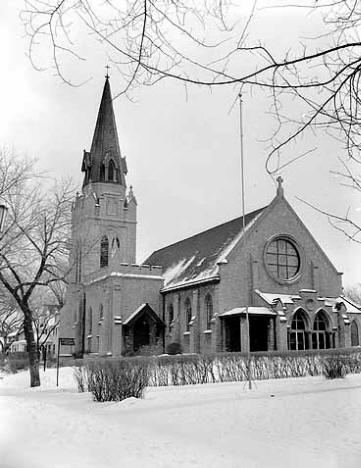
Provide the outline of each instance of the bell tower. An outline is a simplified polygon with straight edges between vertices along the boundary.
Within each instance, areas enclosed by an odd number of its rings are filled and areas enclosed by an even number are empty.
[[[81,170],[84,174],[82,193],[77,195],[73,205],[72,218],[72,241],[73,249],[71,259],[74,265],[74,281],[81,283],[86,276],[105,268],[110,268],[111,264],[118,266],[122,263],[134,264],[136,257],[136,212],[137,204],[132,188],[127,190],[126,181],[127,167],[125,158],[121,154],[118,137],[108,74],[104,86],[90,151],[84,151]]]
[[[88,353],[107,356],[120,355],[127,346],[133,346],[133,322],[129,321],[135,312],[149,314],[158,314],[159,300],[159,291],[163,284],[160,267],[151,268],[148,266],[136,265],[136,241],[137,203],[131,186],[127,188],[126,180],[127,170],[126,159],[121,155],[108,74],[104,86],[92,141],[90,151],[84,151],[81,169],[84,175],[81,193],[77,193],[72,206],[71,247],[69,258],[70,270],[66,292],[65,305],[61,312],[60,337],[75,337],[75,356],[83,356]],[[157,335],[152,327],[154,341]],[[139,307],[148,304],[145,309]],[[153,324],[153,319],[148,317]]]

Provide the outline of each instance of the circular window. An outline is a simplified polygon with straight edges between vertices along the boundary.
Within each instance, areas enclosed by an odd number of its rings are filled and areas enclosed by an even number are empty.
[[[283,281],[291,280],[297,275],[300,270],[300,255],[294,243],[288,239],[279,237],[271,241],[266,247],[265,258],[267,267],[271,274],[279,280]]]

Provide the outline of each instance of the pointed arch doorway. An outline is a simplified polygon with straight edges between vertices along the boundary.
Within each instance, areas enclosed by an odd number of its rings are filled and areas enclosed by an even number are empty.
[[[141,347],[150,345],[150,326],[148,321],[144,317],[142,318],[137,320],[134,324],[134,342],[133,347],[134,345],[134,351],[138,351]]]
[[[154,311],[147,302],[136,309],[123,323],[123,350],[129,352],[137,352],[141,348],[145,346],[157,345],[163,343],[163,339],[165,324]]]

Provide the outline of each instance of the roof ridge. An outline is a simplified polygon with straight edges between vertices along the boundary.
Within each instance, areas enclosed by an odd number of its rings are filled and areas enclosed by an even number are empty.
[[[206,233],[229,224],[238,220],[241,220],[243,216],[239,216],[230,220],[212,227],[205,230],[199,232],[186,238],[184,238],[171,244],[169,244],[159,249],[152,252],[147,258],[149,258],[154,255],[164,250],[169,248],[183,243],[184,242],[189,241],[189,240]],[[265,206],[257,209],[251,212],[245,214],[245,218],[249,217],[251,215],[255,215],[261,212],[270,206],[268,205]],[[241,230],[243,230],[243,226],[241,226]],[[226,241],[225,244],[227,244]]]

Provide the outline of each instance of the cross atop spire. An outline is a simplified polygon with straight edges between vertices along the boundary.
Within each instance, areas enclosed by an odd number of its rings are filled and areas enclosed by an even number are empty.
[[[278,184],[277,191],[277,195],[279,196],[283,196],[284,192],[283,185],[282,187],[283,179],[281,176],[278,176],[276,180]]]
[[[107,70],[105,77],[107,79],[109,79],[109,72],[110,66],[107,64],[105,67]]]

